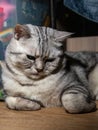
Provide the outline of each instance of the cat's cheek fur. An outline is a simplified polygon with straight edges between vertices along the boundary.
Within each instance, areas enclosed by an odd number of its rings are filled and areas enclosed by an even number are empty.
[[[54,69],[55,71],[58,67],[59,59],[56,59],[56,61],[49,63],[48,62],[45,66],[45,72],[47,75],[52,73],[53,71],[54,73]]]

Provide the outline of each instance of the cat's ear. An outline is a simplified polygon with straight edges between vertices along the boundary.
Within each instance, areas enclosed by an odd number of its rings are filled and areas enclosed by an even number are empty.
[[[16,40],[19,40],[21,37],[30,38],[30,32],[27,26],[18,24],[15,26],[14,32],[14,36]]]
[[[54,40],[58,42],[62,42],[63,41],[68,37],[72,35],[73,33],[68,32],[64,31],[62,31],[54,30],[54,34],[53,32],[54,36]]]

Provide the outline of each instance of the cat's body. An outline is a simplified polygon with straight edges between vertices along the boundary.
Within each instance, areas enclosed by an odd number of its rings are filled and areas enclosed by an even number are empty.
[[[7,96],[5,100],[9,108],[13,109],[22,110],[37,110],[42,107],[46,107],[63,106],[65,110],[71,113],[75,113],[88,112],[95,110],[96,106],[94,100],[98,98],[98,93],[97,80],[97,76],[96,69],[98,73],[98,68],[97,64],[98,60],[97,53],[87,53],[83,52],[77,53],[64,52],[62,43],[59,43],[66,37],[67,33],[57,31],[49,28],[33,26],[34,25],[27,25],[23,26],[18,24],[15,29],[15,35],[12,39],[6,50],[5,61],[2,66],[2,79],[5,91]]]

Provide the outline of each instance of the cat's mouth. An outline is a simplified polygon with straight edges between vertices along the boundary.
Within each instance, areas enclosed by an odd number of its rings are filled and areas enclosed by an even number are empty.
[[[26,74],[26,75],[31,78],[33,79],[37,79],[35,80],[40,79],[41,79],[45,77],[46,76],[43,72],[37,73],[36,73],[30,72],[32,73]]]

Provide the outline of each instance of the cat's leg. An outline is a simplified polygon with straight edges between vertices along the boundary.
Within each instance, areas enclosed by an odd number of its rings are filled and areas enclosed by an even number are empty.
[[[62,104],[66,111],[70,113],[83,113],[90,112],[96,110],[96,105],[94,101],[87,101],[87,98],[81,93],[68,93],[70,94],[67,93],[63,93],[62,97],[61,98]]]
[[[33,101],[19,97],[13,97],[10,96],[6,97],[5,101],[8,107],[8,108],[18,110],[37,110],[41,109],[41,108],[40,104],[35,101]]]

